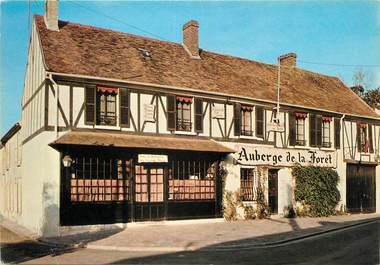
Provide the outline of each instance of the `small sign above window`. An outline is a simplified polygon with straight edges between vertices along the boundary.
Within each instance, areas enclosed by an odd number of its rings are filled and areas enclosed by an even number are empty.
[[[282,123],[268,122],[270,123],[267,123],[266,127],[268,132],[284,132],[285,130],[284,124]]]
[[[144,104],[144,120],[148,122],[155,122],[155,105],[151,104]]]
[[[224,106],[216,106],[212,107],[212,118],[215,119],[222,119],[226,118],[224,116],[225,113],[224,112]]]
[[[138,154],[138,163],[167,163],[168,161],[168,156],[166,155],[147,154],[146,154]]]

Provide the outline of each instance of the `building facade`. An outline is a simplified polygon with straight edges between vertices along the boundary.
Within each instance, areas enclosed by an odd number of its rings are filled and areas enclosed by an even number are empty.
[[[67,227],[139,221],[222,217],[223,190],[240,191],[245,203],[254,204],[256,187],[260,175],[264,180],[266,198],[273,214],[282,214],[284,208],[293,204],[294,181],[291,170],[296,164],[332,167],[339,173],[340,204],[352,212],[380,212],[380,185],[379,174],[380,120],[378,115],[338,79],[296,68],[296,54],[288,54],[279,57],[279,66],[271,65],[202,50],[198,46],[198,23],[192,20],[183,26],[183,45],[58,20],[58,1],[47,1],[45,16],[34,16],[22,104],[21,128],[2,139],[2,189],[8,192],[16,186],[18,199],[10,202],[17,211],[11,216],[8,205],[2,205],[2,215],[44,236],[58,235]],[[9,150],[16,150],[19,158],[8,162]],[[280,88],[280,100],[278,106],[276,82]],[[15,172],[8,164],[14,163]]]

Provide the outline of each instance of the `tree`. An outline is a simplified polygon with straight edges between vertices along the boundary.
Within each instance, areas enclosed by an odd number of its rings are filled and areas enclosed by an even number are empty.
[[[351,90],[361,97],[367,104],[373,107],[380,104],[380,87],[372,89],[370,87],[372,83],[372,79],[369,73],[365,72],[361,69],[357,69],[359,70],[356,70],[353,76],[353,85],[351,88]]]

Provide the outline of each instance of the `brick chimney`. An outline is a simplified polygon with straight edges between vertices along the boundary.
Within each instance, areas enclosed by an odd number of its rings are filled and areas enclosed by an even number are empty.
[[[278,61],[279,61],[281,66],[285,66],[296,67],[296,61],[297,55],[294,53],[288,53],[283,55],[282,55],[278,57]]]
[[[193,59],[200,59],[199,54],[198,32],[199,25],[197,21],[193,20],[190,20],[190,21],[183,25],[183,45],[185,49]]]
[[[59,31],[58,22],[58,0],[45,0],[45,12],[44,19],[47,29],[54,31]]]

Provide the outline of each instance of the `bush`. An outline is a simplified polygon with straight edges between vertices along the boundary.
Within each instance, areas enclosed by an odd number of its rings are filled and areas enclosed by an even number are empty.
[[[256,210],[256,214],[255,214],[258,219],[262,219],[267,218],[270,216],[270,212],[269,207],[266,200],[265,195],[265,189],[263,184],[262,183],[261,175],[259,172],[259,180],[257,186],[255,190],[256,196],[256,204],[257,202]]]
[[[291,205],[286,206],[284,207],[284,211],[283,213],[285,218],[294,218],[296,217],[296,213],[293,206]]]
[[[244,208],[244,218],[247,220],[252,220],[256,218],[256,212],[253,206],[251,205],[245,205]]]
[[[340,200],[340,194],[337,186],[339,177],[336,171],[330,168],[316,167],[313,166],[305,167],[298,166],[293,169],[293,175],[296,181],[295,194],[295,199],[297,203],[302,205],[302,207],[297,207],[297,215],[300,210],[300,216],[305,215],[315,217],[334,215],[336,207]]]
[[[236,221],[238,218],[238,212],[237,210],[240,205],[242,205],[241,196],[239,191],[234,192],[230,191],[225,191],[224,196],[223,212],[223,216],[226,221]]]

